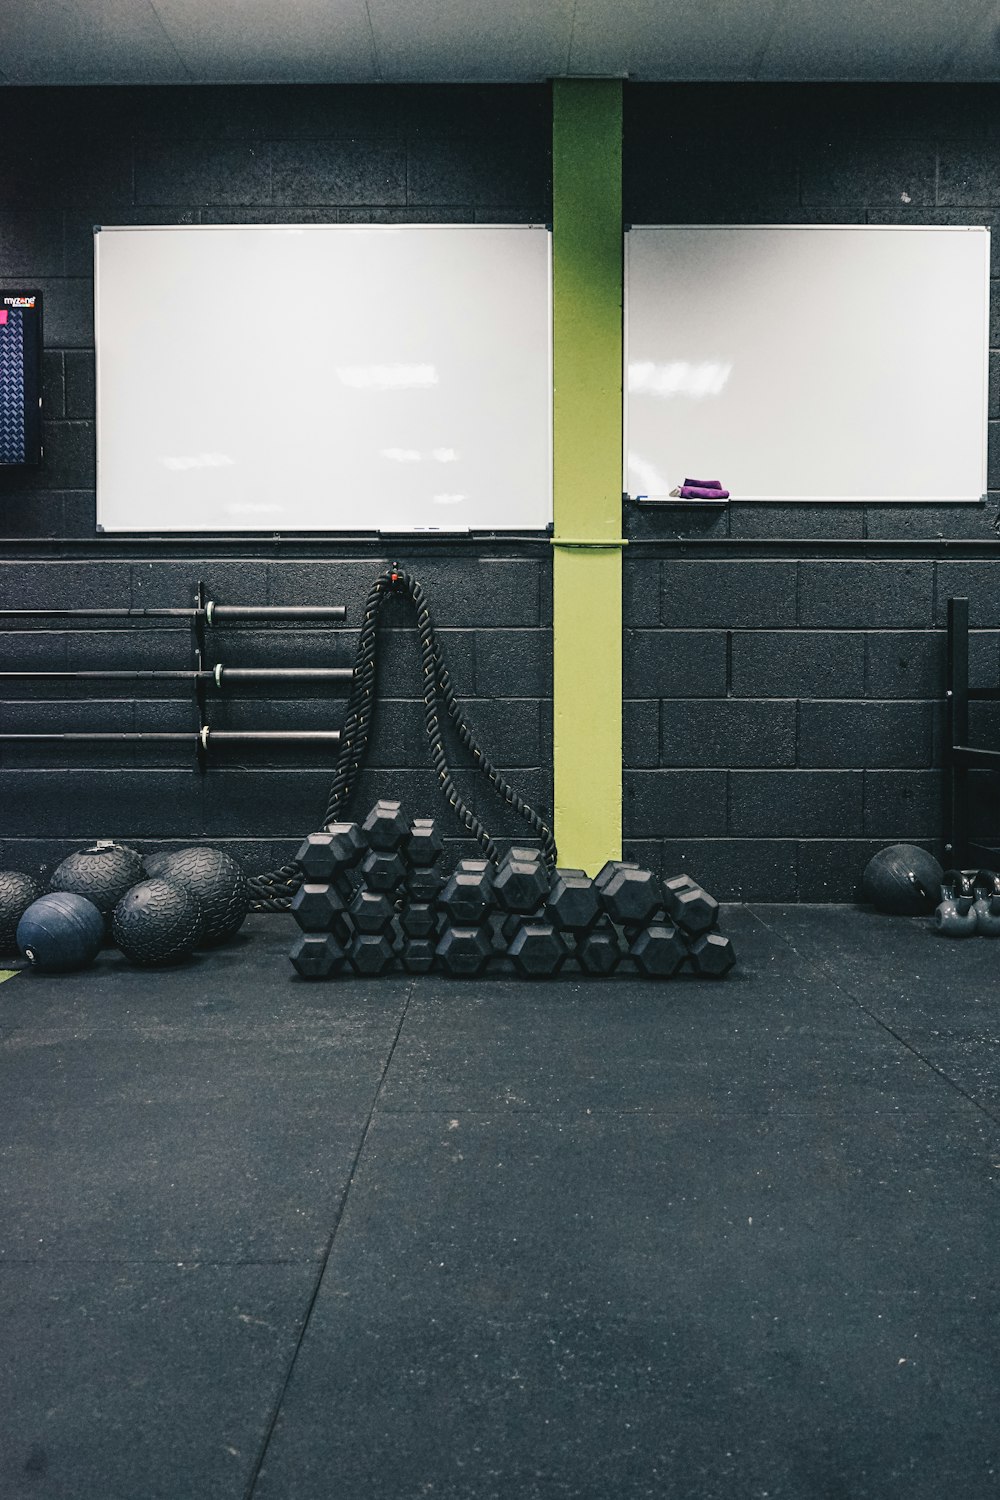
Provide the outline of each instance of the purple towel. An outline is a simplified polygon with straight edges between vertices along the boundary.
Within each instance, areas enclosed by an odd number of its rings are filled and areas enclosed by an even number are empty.
[[[719,480],[704,480],[693,478],[685,478],[683,482],[683,487],[688,488],[700,489],[721,490],[722,486]]]
[[[724,500],[729,498],[730,492],[722,488],[691,485],[687,483],[680,487],[678,493],[681,498],[689,499]]]

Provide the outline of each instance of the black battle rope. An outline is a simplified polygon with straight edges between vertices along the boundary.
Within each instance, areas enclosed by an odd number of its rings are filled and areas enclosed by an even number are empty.
[[[444,705],[460,741],[473,757],[474,766],[485,773],[496,793],[537,833],[547,865],[554,869],[558,859],[553,835],[537,813],[517,794],[481,748],[458,703],[440,649],[424,591],[418,581],[404,570],[391,568],[377,578],[367,598],[337,763],[323,822],[342,821],[366,754],[372,716],[376,700],[377,668],[376,652],[379,615],[386,599],[393,594],[408,595],[415,609],[423,677],[424,720],[433,764],[443,794],[465,828],[476,838],[489,859],[497,863],[500,851],[482,823],[466,805],[455,786],[445,752],[440,721],[440,704]],[[250,878],[253,910],[286,910],[303,879],[299,866],[293,862],[277,870]]]

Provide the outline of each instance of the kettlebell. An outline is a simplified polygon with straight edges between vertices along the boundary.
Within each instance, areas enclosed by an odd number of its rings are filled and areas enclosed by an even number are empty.
[[[990,870],[982,870],[977,873],[973,883],[975,896],[974,907],[977,931],[980,935],[990,937],[1000,937],[1000,875]]]
[[[977,930],[977,915],[974,904],[976,897],[972,877],[960,870],[950,870],[943,873],[941,887],[941,901],[935,912],[935,929],[940,935],[960,938],[972,936]]]

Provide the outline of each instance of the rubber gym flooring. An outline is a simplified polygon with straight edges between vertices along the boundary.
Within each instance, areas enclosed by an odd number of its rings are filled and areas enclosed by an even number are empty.
[[[234,946],[171,972],[138,972],[108,951],[90,972],[63,978],[24,974],[0,985],[0,1491],[3,1500],[241,1500],[613,1500],[618,1497],[971,1500],[1000,1493],[1000,1375],[997,1188],[1000,1181],[1000,942],[938,940],[923,923],[834,907],[725,909],[741,965],[725,982],[397,978],[306,984],[285,960],[293,929],[286,918],[256,918]]]

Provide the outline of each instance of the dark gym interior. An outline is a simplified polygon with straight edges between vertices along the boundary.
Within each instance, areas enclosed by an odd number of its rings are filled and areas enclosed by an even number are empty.
[[[287,961],[297,927],[286,912],[254,911],[235,938],[166,969],[137,967],[109,945],[79,974],[42,973],[0,958],[0,1245],[0,1495],[15,1500],[529,1499],[986,1500],[1000,1485],[996,1183],[1000,1165],[996,953],[988,941],[947,942],[924,916],[889,916],[858,899],[865,864],[888,844],[915,844],[951,865],[945,622],[950,598],[970,600],[969,674],[982,688],[1000,685],[997,579],[1000,279],[990,280],[989,491],[982,505],[732,503],[715,511],[623,508],[622,846],[607,852],[664,880],[686,870],[718,901],[737,964],[724,978],[558,975],[347,974],[309,984]],[[425,589],[455,692],[490,757],[543,820],[553,823],[553,552],[549,537],[384,544],[363,524],[340,536],[120,536],[95,531],[94,225],[552,223],[552,87],[550,82],[41,86],[0,86],[0,281],[44,294],[43,465],[0,471],[0,610],[188,608],[195,593],[236,605],[345,606],[342,625],[239,621],[224,632],[227,666],[354,665],[369,588],[390,565],[404,565]],[[1000,82],[624,82],[624,223],[998,225]],[[148,855],[204,843],[234,856],[249,875],[285,866],[323,818],[335,759],[325,745],[261,746],[200,765],[191,745],[0,743],[0,865],[41,881],[84,843],[111,837]],[[483,852],[445,805],[428,753],[417,636],[405,600],[390,599],[381,621],[378,701],[349,816],[387,798],[440,823],[448,865]],[[141,618],[0,621],[0,672],[191,668],[190,622]],[[179,682],[0,682],[2,733],[190,731],[193,690]],[[252,687],[214,705],[216,730],[340,728],[351,683]],[[525,830],[458,748],[454,780],[505,851]],[[1000,838],[996,773],[976,767],[968,774],[968,825],[984,846]],[[973,738],[995,745],[995,704],[972,703]]]

